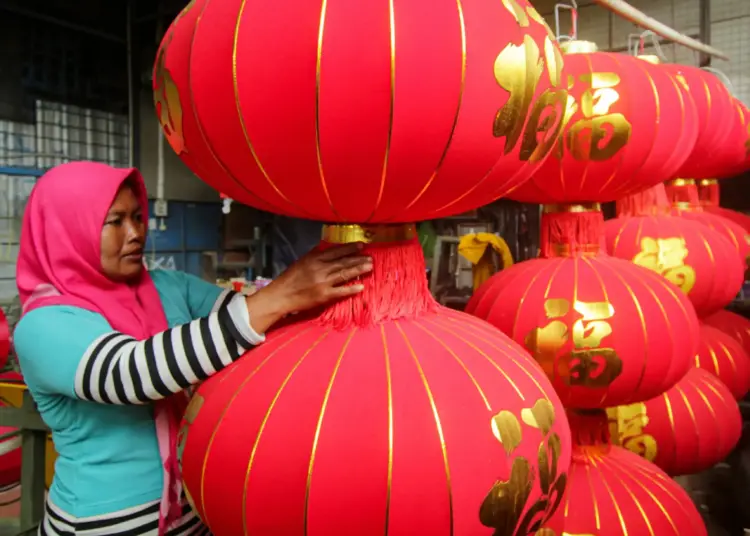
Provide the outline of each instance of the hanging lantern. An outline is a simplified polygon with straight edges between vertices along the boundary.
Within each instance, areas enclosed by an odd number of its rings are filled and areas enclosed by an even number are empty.
[[[720,189],[718,180],[714,179],[701,179],[698,184],[698,191],[700,200],[700,204],[704,212],[708,212],[725,218],[732,221],[744,229],[746,233],[750,233],[750,217],[746,214],[733,210],[727,209],[720,206]]]
[[[627,260],[660,274],[678,287],[689,297],[699,316],[708,315],[723,308],[732,301],[740,290],[744,281],[744,262],[737,253],[736,248],[717,232],[698,222],[670,214],[671,209],[662,184],[617,202],[618,217],[605,222],[604,226],[608,254]]]
[[[734,126],[735,114],[733,98],[725,86],[714,74],[699,68],[675,64],[664,64],[662,67],[670,72],[680,84],[687,88],[692,98],[698,114],[698,138],[688,158],[675,176],[698,178],[715,178],[711,173],[711,166],[716,154],[721,151]]]
[[[450,533],[473,536],[526,534],[549,516],[560,502],[571,452],[565,413],[544,374],[528,354],[493,327],[471,316],[439,306],[427,291],[422,254],[414,226],[381,227],[327,226],[324,233],[325,244],[369,241],[363,253],[373,258],[374,272],[362,279],[366,289],[358,296],[332,305],[319,314],[269,332],[265,343],[200,386],[186,414],[179,444],[184,485],[196,511],[215,536],[235,536],[239,534],[320,535],[346,534],[356,525],[358,536],[387,532],[395,536]]]
[[[606,202],[650,186],[670,177],[681,165],[697,139],[696,114],[688,94],[665,70],[642,59],[620,54],[597,52],[594,43],[574,41],[562,45],[565,56],[564,75],[568,82],[569,96],[562,138],[556,150],[528,182],[513,191],[508,197],[522,202],[551,203]]]
[[[281,0],[270,3],[247,3],[243,0],[192,0],[165,34],[153,72],[156,111],[171,147],[200,178],[235,201],[280,214],[330,222],[408,222],[460,213],[500,197],[526,180],[546,158],[559,136],[567,93],[561,77],[562,59],[553,36],[543,19],[526,0],[473,3],[450,0],[378,3]]]
[[[698,343],[698,321],[693,308],[685,295],[662,277],[629,262],[599,253],[603,218],[598,206],[564,206],[565,212],[555,212],[562,207],[546,206],[542,224],[543,258],[517,264],[496,274],[477,291],[468,304],[466,311],[488,321],[528,349],[546,372],[565,406],[571,408],[591,408],[620,405],[652,398],[667,390],[685,374],[692,364]],[[576,232],[568,232],[571,225],[575,226]]]
[[[740,225],[715,213],[704,211],[700,204],[696,182],[692,179],[676,179],[665,183],[668,196],[674,207],[674,211],[681,216],[698,221],[721,234],[729,240],[746,263],[746,267],[750,267],[750,236]]]
[[[721,310],[701,320],[704,324],[715,328],[729,335],[741,344],[746,353],[750,356],[750,320],[743,316],[726,310]]]
[[[742,419],[738,405],[731,392],[720,380],[710,373],[694,367],[669,391],[649,401],[608,409],[611,433],[615,443],[643,457],[671,475],[682,475],[700,472],[725,459],[738,443],[742,430]]]
[[[711,373],[721,380],[730,390],[735,398],[740,401],[750,389],[750,357],[744,350],[741,344],[729,335],[711,326],[703,324],[700,327],[700,343],[695,360],[696,366]]]
[[[601,410],[590,414],[569,415],[574,440],[573,457],[565,499],[553,518],[547,525],[548,532],[537,533],[537,536],[569,535],[644,536],[707,536],[707,531],[700,514],[686,491],[656,466],[627,450],[611,444],[605,411]]]
[[[738,99],[731,97],[731,129],[725,141],[705,164],[701,178],[728,178],[743,172],[747,169],[750,150],[750,125],[746,124],[750,116],[747,109]]]

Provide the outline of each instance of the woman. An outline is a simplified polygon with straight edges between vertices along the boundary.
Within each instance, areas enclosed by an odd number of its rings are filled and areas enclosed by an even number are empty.
[[[74,162],[54,168],[37,182],[25,210],[16,277],[24,313],[14,332],[14,343],[26,382],[46,423],[50,427],[59,456],[40,535],[116,536],[121,535],[201,535],[209,533],[184,501],[177,472],[175,448],[177,427],[187,401],[183,390],[220,371],[265,339],[263,334],[284,316],[362,291],[361,285],[342,285],[371,270],[371,260],[357,254],[357,246],[311,252],[266,288],[248,297],[226,291],[181,272],[143,270],[143,250],[146,236],[147,200],[143,179],[136,169],[118,169],[90,162]]]

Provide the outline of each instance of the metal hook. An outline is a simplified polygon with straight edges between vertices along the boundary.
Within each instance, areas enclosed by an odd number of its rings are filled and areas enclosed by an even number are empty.
[[[640,46],[643,46],[646,37],[651,37],[651,43],[658,57],[665,62],[668,61],[666,56],[664,53],[658,38],[657,34],[650,30],[646,30],[640,34],[640,38],[639,42]]]
[[[557,41],[559,42],[562,36],[560,32],[560,14],[561,10],[567,10],[571,12],[571,33],[568,37],[571,39],[577,39],[578,33],[578,27],[577,18],[578,6],[576,0],[567,0],[570,4],[561,3],[557,3],[554,8],[555,20],[555,32]]]

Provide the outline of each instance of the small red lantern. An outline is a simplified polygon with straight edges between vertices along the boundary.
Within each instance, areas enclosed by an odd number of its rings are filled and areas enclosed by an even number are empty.
[[[735,114],[733,98],[725,86],[714,74],[699,68],[675,64],[666,64],[662,67],[668,70],[690,93],[698,114],[699,130],[699,136],[688,158],[675,176],[698,178],[715,178],[711,173],[711,166],[717,153],[721,151],[725,142],[730,135],[733,127]]]
[[[670,207],[662,184],[618,202],[618,217],[604,223],[608,254],[628,260],[662,275],[677,286],[690,298],[699,316],[708,315],[723,308],[735,298],[744,281],[744,263],[733,244],[717,232],[696,221],[669,214]]]
[[[750,356],[750,320],[743,316],[726,310],[721,310],[701,320],[704,324],[715,328],[729,335],[741,344],[746,353]]]
[[[740,438],[742,430],[742,419],[738,405],[731,392],[720,380],[710,373],[694,367],[671,389],[662,395],[648,401],[609,409],[610,429],[615,443],[643,457],[671,475],[682,475],[695,473],[708,469],[725,458],[734,449]]]
[[[695,360],[696,366],[711,373],[721,380],[730,390],[735,398],[740,401],[750,389],[750,358],[740,343],[726,333],[703,323],[700,327],[700,343]]]
[[[197,176],[236,201],[281,214],[331,222],[408,222],[456,214],[485,204],[524,182],[546,158],[559,136],[567,93],[561,79],[562,55],[543,19],[526,0],[468,3],[451,0],[418,0],[404,3],[316,2],[297,0],[251,3],[240,0],[192,0],[166,33],[153,71],[157,112],[170,145]]]
[[[692,102],[683,88],[661,67],[635,57],[619,54],[598,52],[592,43],[574,41],[563,45],[565,61],[564,74],[568,80],[570,94],[563,134],[557,150],[533,176],[531,180],[513,191],[508,197],[522,202],[551,203],[604,202],[653,185],[669,177],[679,168],[693,146],[698,135],[696,127],[697,118]]]
[[[565,500],[553,518],[547,525],[547,532],[538,532],[537,536],[569,535],[644,536],[707,536],[706,526],[688,493],[656,466],[627,450],[611,444],[604,410],[592,414],[569,416],[574,439],[573,458]]]
[[[725,218],[732,221],[744,229],[746,233],[750,233],[750,217],[746,214],[733,210],[728,209],[720,206],[720,189],[718,180],[714,179],[702,179],[698,185],[698,191],[700,199],[700,204],[704,212],[708,212]],[[747,117],[750,121],[750,116]]]
[[[568,214],[553,213],[560,207],[546,207],[542,225],[550,233],[565,226],[564,220],[590,232],[589,242],[582,240],[574,244],[560,244],[553,238],[543,238],[542,242],[551,244],[550,250],[541,252],[548,257],[519,263],[496,274],[475,293],[467,306],[466,311],[488,321],[531,351],[551,380],[564,405],[569,408],[592,408],[618,405],[652,398],[667,390],[683,376],[692,365],[698,343],[698,322],[694,309],[684,294],[662,277],[629,262],[599,253],[599,243],[592,237],[600,237],[603,219],[598,207],[567,207]]]
[[[733,221],[711,212],[704,211],[700,203],[696,182],[692,179],[676,179],[665,183],[668,196],[674,207],[674,212],[684,217],[698,221],[721,234],[730,241],[745,262],[747,267],[750,267],[750,237],[745,229]]]

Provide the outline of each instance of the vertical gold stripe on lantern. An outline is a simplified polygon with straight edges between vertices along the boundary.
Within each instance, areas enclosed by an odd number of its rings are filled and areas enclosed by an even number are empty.
[[[314,436],[309,463],[305,491],[304,514],[304,535],[307,536],[308,532],[308,515],[310,492],[314,466],[323,423],[333,386],[342,362],[343,358],[350,343],[357,331],[356,327],[351,329],[343,345],[335,364],[323,398]]]
[[[391,371],[390,356],[384,325],[381,324],[380,330],[383,347],[385,365],[388,408],[388,460],[386,501],[385,522],[385,528],[384,535],[388,536],[389,530],[392,487],[393,462],[394,456],[393,446],[394,428],[393,392]]]
[[[277,402],[286,386],[296,371],[311,352],[320,343],[331,333],[331,330],[327,330],[311,344],[292,368],[279,387],[266,412],[260,426],[252,448],[248,463],[244,480],[242,506],[243,536],[249,536],[247,521],[247,495],[250,476],[259,444],[266,425]]]
[[[395,69],[396,65],[395,50],[396,45],[394,0],[389,0],[389,31],[390,53],[390,105],[388,134],[379,190],[375,205],[372,214],[368,217],[367,221],[371,220],[375,214],[381,203],[386,183],[393,131],[395,99]]]
[[[422,197],[432,184],[440,171],[451,146],[461,110],[465,88],[466,68],[466,28],[463,7],[461,0],[456,0],[461,37],[461,72],[459,96],[455,114],[447,142],[434,171],[416,197],[406,206],[404,210],[408,210]]]
[[[209,525],[205,501],[205,481],[207,464],[219,427],[223,421],[227,412],[235,400],[243,390],[245,386],[255,375],[263,367],[280,351],[304,334],[309,333],[310,327],[300,332],[277,347],[241,382],[225,405],[222,409],[216,425],[213,430],[209,439],[203,459],[200,482],[200,496],[201,510],[204,515],[203,523]]]
[[[302,213],[307,214],[307,212],[288,199],[270,177],[261,162],[249,137],[240,101],[237,75],[238,57],[238,49],[239,33],[244,12],[247,0],[242,0],[238,13],[235,25],[233,40],[232,57],[232,71],[235,105],[239,121],[246,144],[258,168],[268,183],[279,196]]]
[[[394,321],[393,323],[400,333],[415,364],[426,392],[431,407],[440,441],[446,481],[448,497],[450,517],[450,536],[454,536],[454,516],[453,507],[452,484],[446,444],[445,438],[440,418],[433,395],[424,371],[409,339],[398,321]]]
[[[315,140],[316,152],[319,174],[323,191],[330,208],[333,214],[339,217],[332,202],[328,189],[322,162],[321,142],[320,131],[320,86],[321,76],[322,54],[325,30],[325,25],[327,10],[327,0],[322,0],[321,11],[318,34],[316,62],[315,103]]]
[[[187,84],[190,97],[190,104],[197,129],[203,142],[214,161],[229,178],[239,187],[249,195],[260,201],[268,204],[275,208],[275,204],[267,200],[262,198],[248,188],[226,167],[224,163],[218,156],[215,151],[212,143],[205,133],[202,122],[195,106],[196,101],[192,87],[192,69],[189,68],[187,75]],[[211,0],[205,0],[196,21],[188,53],[189,61],[191,57],[195,40],[195,36],[198,30],[204,13]]]

